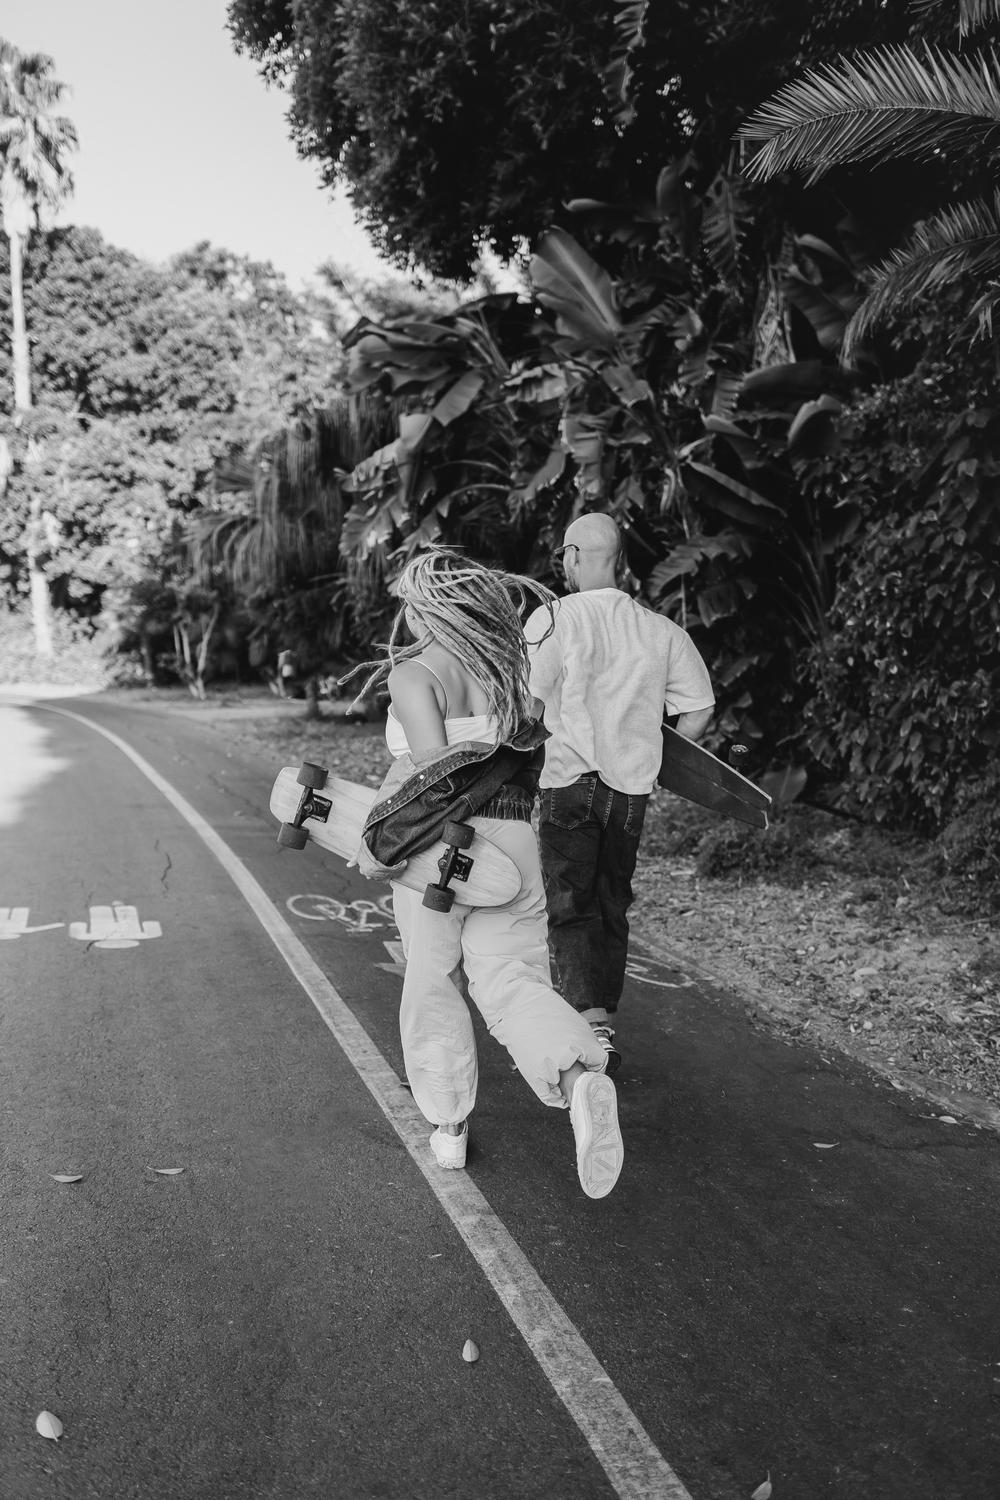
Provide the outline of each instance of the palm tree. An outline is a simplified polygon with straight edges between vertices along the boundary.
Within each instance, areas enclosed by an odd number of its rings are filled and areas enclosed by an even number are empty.
[[[344,483],[348,473],[366,456],[386,442],[396,421],[392,404],[371,393],[338,397],[327,410],[319,410],[262,440],[250,451],[216,466],[215,495],[233,497],[227,508],[206,509],[189,522],[187,540],[194,579],[210,586],[220,580],[238,597],[268,611],[261,601],[285,600],[284,644],[294,648],[305,667],[309,717],[317,715],[318,668],[324,656],[338,654],[348,631],[347,581],[340,546],[345,510]]]
[[[9,245],[12,322],[12,352],[15,422],[18,426],[31,405],[30,359],[23,296],[24,249],[29,236],[43,215],[54,210],[72,190],[72,179],[65,165],[66,154],[78,145],[73,124],[58,112],[66,87],[52,76],[53,60],[42,54],[23,54],[7,40],[0,39],[0,214]],[[54,522],[44,512],[38,491],[32,496],[26,546],[37,654],[52,656],[51,613],[47,582],[41,564],[41,553],[51,544]]]
[[[947,153],[984,152],[990,167],[997,167],[1000,120],[1000,57],[992,46],[971,56],[924,43],[922,53],[907,45],[880,48],[812,70],[765,101],[741,127],[737,139],[758,148],[744,168],[751,178],[762,182],[788,170],[805,169],[811,184],[835,166],[851,163],[879,164],[905,157],[930,162]],[[992,313],[1000,299],[1000,185],[991,196],[946,206],[916,226],[907,242],[872,271],[870,290],[846,329],[842,355],[848,360],[859,339],[891,310],[899,310],[969,274],[983,287],[970,315],[982,333],[992,334]],[[961,34],[1000,18],[1000,0],[958,0]],[[915,0],[912,9],[923,12],[940,9],[940,0]]]

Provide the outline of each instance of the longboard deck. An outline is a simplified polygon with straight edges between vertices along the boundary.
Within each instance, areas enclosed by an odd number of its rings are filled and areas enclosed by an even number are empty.
[[[356,858],[365,822],[377,794],[374,788],[327,775],[325,783],[311,794],[324,816],[306,816],[301,823],[302,830],[315,845],[349,860]],[[463,853],[470,864],[465,878],[453,874],[451,886],[457,901],[472,906],[500,906],[515,898],[522,886],[519,868],[506,853],[476,831],[470,846]],[[300,767],[283,767],[275,778],[270,797],[270,811],[283,825],[296,819],[305,787],[298,779]],[[441,878],[440,862],[449,847],[439,841],[428,849],[410,857],[402,873],[393,879],[413,889],[423,891]]]
[[[692,802],[762,829],[768,828],[768,813],[772,800],[768,793],[706,749],[679,734],[668,725],[663,725],[663,752],[660,772],[656,780],[660,786]]]

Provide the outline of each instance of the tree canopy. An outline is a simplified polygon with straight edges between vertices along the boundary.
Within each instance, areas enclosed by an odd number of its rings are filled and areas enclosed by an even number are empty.
[[[291,132],[301,155],[317,160],[325,183],[346,182],[360,216],[383,254],[401,264],[413,262],[448,278],[467,276],[484,242],[509,258],[560,217],[564,202],[583,196],[628,196],[647,191],[664,161],[693,144],[712,163],[725,154],[734,128],[764,93],[794,75],[803,62],[873,39],[893,39],[907,28],[904,0],[682,0],[667,6],[638,0],[371,0],[229,0],[229,22],[235,45],[258,62],[265,76],[289,87]]]
[[[0,342],[0,420],[18,460],[0,522],[0,568],[10,596],[22,588],[20,542],[31,493],[43,493],[58,539],[49,548],[47,569],[59,599],[87,608],[115,578],[157,567],[181,517],[210,492],[217,463],[329,399],[341,357],[340,344],[326,332],[323,309],[296,298],[275,271],[204,244],[162,268],[106,243],[96,230],[72,227],[35,236],[26,258],[25,299],[31,336],[37,410],[15,429],[9,394],[10,349]],[[0,320],[7,316],[8,280],[0,249]],[[34,439],[34,465],[25,469],[25,444]]]

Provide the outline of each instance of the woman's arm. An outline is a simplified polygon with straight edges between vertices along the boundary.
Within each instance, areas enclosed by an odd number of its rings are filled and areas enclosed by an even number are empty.
[[[437,698],[432,675],[416,661],[403,661],[390,672],[387,682],[394,713],[405,733],[411,756],[445,747],[448,743],[444,717]]]

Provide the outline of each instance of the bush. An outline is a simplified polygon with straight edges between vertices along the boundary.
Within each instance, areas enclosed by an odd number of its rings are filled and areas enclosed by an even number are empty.
[[[829,497],[850,493],[862,505],[863,525],[839,558],[837,590],[827,641],[814,652],[809,666],[816,690],[806,710],[810,751],[842,781],[841,804],[879,821],[936,835],[961,814],[969,788],[983,779],[1000,746],[994,706],[1000,692],[1000,510],[995,499],[1000,467],[1000,414],[995,405],[995,377],[988,351],[944,348],[940,318],[923,332],[937,335],[937,348],[922,358],[911,376],[880,388],[853,409],[845,451],[820,482]]]
[[[39,657],[35,651],[33,629],[28,611],[22,610],[0,611],[0,682],[7,684],[50,684],[98,689],[109,684],[115,673],[115,662],[108,654],[106,641],[90,624],[60,612],[53,614],[54,654],[52,658]]]
[[[960,788],[955,796],[953,814],[946,823],[936,841],[944,872],[972,886],[980,903],[988,910],[1000,910],[1000,769],[992,764],[988,771]]]

